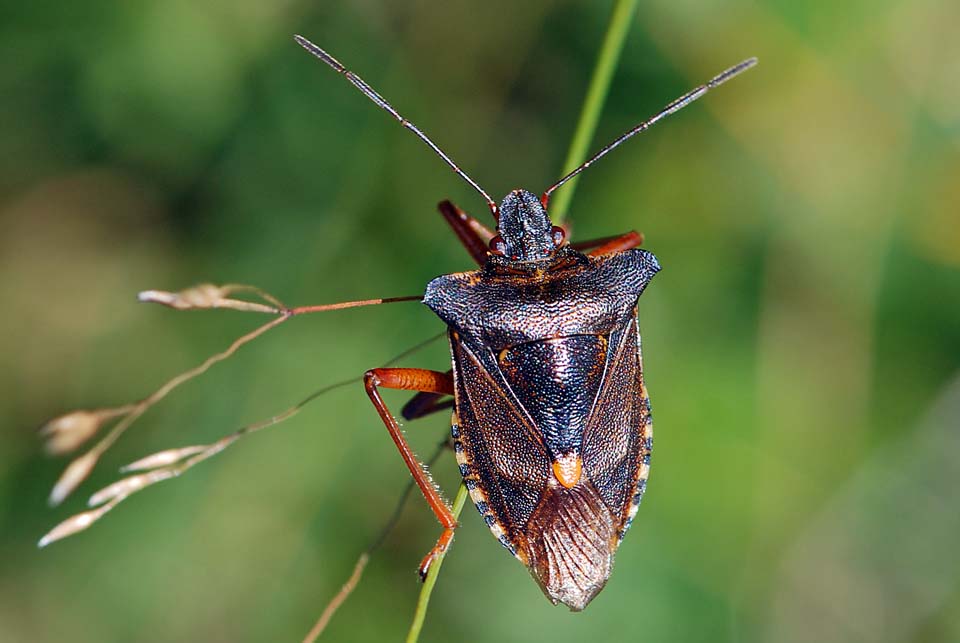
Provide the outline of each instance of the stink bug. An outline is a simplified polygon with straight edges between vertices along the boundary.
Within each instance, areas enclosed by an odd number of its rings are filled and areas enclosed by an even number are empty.
[[[443,528],[440,537],[418,567],[421,577],[449,546],[457,524],[452,511],[409,446],[395,418],[380,396],[381,387],[418,392],[401,411],[408,420],[453,407],[452,438],[460,473],[481,516],[498,541],[526,566],[549,600],[581,611],[601,590],[610,576],[614,555],[636,513],[646,485],[653,437],[650,404],[643,378],[637,310],[638,298],[660,267],[653,253],[638,248],[643,238],[636,232],[572,245],[549,217],[549,198],[554,191],[623,142],[757,63],[751,57],[667,105],[663,110],[620,136],[538,196],[525,190],[510,191],[499,205],[422,131],[406,119],[364,81],[314,44],[297,35],[296,42],[336,71],[418,137],[483,197],[497,224],[493,231],[446,200],[438,208],[480,269],[437,277],[427,285],[425,295],[289,308],[270,295],[250,286],[201,286],[177,293],[144,291],[140,299],[181,309],[223,308],[278,315],[275,319],[233,342],[229,348],[176,377],[139,402],[114,408],[77,411],[54,419],[42,428],[52,453],[72,452],[111,421],[117,423],[95,446],[68,466],[50,496],[57,505],[88,475],[100,456],[140,415],[179,385],[233,354],[241,346],[295,315],[395,301],[422,300],[446,325],[452,360],[451,371],[383,367],[366,372],[364,386],[413,478]],[[266,421],[251,425],[210,444],[163,451],[126,466],[131,475],[92,495],[91,509],[67,519],[40,540],[42,546],[86,528],[128,496],[156,482],[172,478],[231,445],[242,436],[290,417],[319,393]],[[263,303],[233,298],[236,292],[254,293]]]
[[[566,244],[564,228],[553,226],[547,210],[551,193],[618,145],[757,63],[751,57],[674,101],[650,119],[626,132],[538,196],[520,188],[509,193],[499,205],[416,126],[407,120],[363,80],[310,41],[296,35],[297,43],[335,70],[417,136],[484,198],[496,222],[496,233],[446,200],[438,208],[481,269],[437,277],[427,285],[423,301],[447,325],[453,370],[446,372],[418,369],[381,368],[366,372],[365,389],[444,531],[419,568],[421,577],[450,543],[457,525],[454,515],[407,444],[397,422],[379,395],[379,387],[420,391],[401,413],[408,420],[443,407],[442,396],[453,396],[452,436],[460,473],[474,503],[493,535],[528,569],[550,601],[581,611],[604,586],[612,570],[613,556],[636,513],[646,485],[652,444],[652,415],[643,377],[637,310],[638,298],[660,267],[653,253],[637,248],[643,239],[637,232],[577,245]]]

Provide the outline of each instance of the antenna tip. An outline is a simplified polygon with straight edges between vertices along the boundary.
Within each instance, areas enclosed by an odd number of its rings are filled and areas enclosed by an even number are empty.
[[[758,64],[758,59],[756,56],[748,58],[732,68],[732,75],[737,75],[742,72],[752,68]]]
[[[729,68],[709,81],[705,85],[705,89],[711,89],[716,87],[758,64],[758,57],[751,57]]]
[[[298,34],[294,34],[293,38],[297,44],[309,51],[311,51],[317,47],[314,44],[306,38]]]
[[[294,39],[298,44],[314,56],[322,61],[340,73],[344,73],[346,69],[339,61],[315,44],[306,38],[298,34],[294,34]]]

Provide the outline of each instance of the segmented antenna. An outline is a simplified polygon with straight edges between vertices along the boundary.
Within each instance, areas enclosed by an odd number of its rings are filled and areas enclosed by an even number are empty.
[[[752,57],[724,71],[706,83],[694,89],[670,103],[654,116],[629,130],[601,149],[588,160],[555,183],[543,193],[541,200],[543,207],[547,207],[551,193],[615,148],[633,136],[648,129],[663,118],[680,110],[699,98],[708,91],[722,84],[757,64],[758,58]]]
[[[316,45],[300,35],[294,35],[296,42],[313,55],[341,74],[352,84],[372,101],[391,115],[404,127],[411,131],[429,147],[459,176],[482,195],[494,216],[497,217],[497,206],[495,202],[475,181],[459,168],[447,154],[440,148],[422,131],[415,125],[400,114],[379,94],[362,79],[344,66],[339,61]]]

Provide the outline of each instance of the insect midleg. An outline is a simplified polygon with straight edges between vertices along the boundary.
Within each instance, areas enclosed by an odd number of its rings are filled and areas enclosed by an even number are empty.
[[[439,555],[445,552],[452,540],[457,523],[452,511],[435,486],[423,465],[414,454],[406,440],[396,420],[383,401],[378,388],[383,387],[394,389],[453,395],[454,389],[453,379],[450,374],[423,369],[401,368],[377,368],[367,372],[364,377],[366,391],[390,434],[414,480],[443,528],[437,542],[424,558],[418,569],[421,578],[425,578],[431,564]]]
[[[401,415],[407,420],[411,420],[418,419],[453,407],[453,399],[444,394],[436,393],[418,393],[405,404],[401,411]],[[447,371],[448,376],[452,374],[452,371]]]
[[[630,231],[619,236],[602,238],[580,242],[570,245],[577,250],[589,250],[588,255],[595,256],[617,252],[637,247],[641,245],[644,239],[642,234],[635,231]]]
[[[486,262],[489,244],[495,233],[451,202],[446,200],[438,204],[439,210],[473,259],[481,266]]]

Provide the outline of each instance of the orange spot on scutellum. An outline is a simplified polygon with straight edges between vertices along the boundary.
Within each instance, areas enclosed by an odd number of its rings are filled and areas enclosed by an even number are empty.
[[[561,485],[567,488],[573,488],[578,482],[582,473],[582,459],[576,454],[567,454],[554,461],[552,467],[554,475]]]

